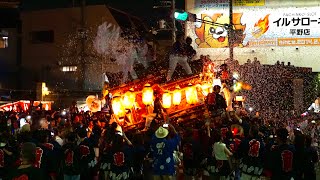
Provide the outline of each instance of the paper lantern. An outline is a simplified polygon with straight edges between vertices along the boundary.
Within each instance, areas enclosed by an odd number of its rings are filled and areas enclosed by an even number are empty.
[[[170,108],[171,106],[171,94],[170,93],[166,91],[163,95],[162,98],[162,103],[164,104],[162,104],[164,108]]]
[[[136,94],[135,94],[133,89],[131,89],[125,93],[122,100],[122,103],[125,109],[130,109],[134,106],[136,97]]]
[[[153,89],[152,89],[150,84],[146,84],[143,89],[142,92],[142,102],[146,105],[152,105],[154,100],[153,91]]]
[[[120,118],[124,117],[125,115],[125,107],[123,106],[121,96],[119,94],[115,94],[112,100],[112,109],[114,114]]]
[[[198,96],[197,91],[195,86],[192,86],[192,84],[189,84],[185,91],[186,95],[186,100],[188,104],[194,104],[198,103]]]
[[[181,98],[182,94],[179,86],[176,86],[175,90],[173,92],[173,105],[180,105],[181,101]]]
[[[201,85],[202,92],[204,96],[207,96],[209,92],[212,92],[212,87],[209,83],[205,82]]]

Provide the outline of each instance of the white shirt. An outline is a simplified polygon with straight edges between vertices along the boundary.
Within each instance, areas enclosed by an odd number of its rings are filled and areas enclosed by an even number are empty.
[[[103,73],[103,82],[105,82],[110,83],[110,82],[107,75],[105,74],[107,73]]]
[[[225,152],[226,146],[227,145],[221,142],[217,142],[215,143],[214,143],[213,147],[215,158],[218,160],[228,160],[228,157],[226,153]]]
[[[319,113],[320,111],[320,105],[316,105],[315,103],[312,103],[310,107],[308,109],[309,111],[313,110],[315,113]]]
[[[62,140],[59,136],[57,136],[56,135],[55,140],[61,147],[64,143],[63,142],[63,138]]]

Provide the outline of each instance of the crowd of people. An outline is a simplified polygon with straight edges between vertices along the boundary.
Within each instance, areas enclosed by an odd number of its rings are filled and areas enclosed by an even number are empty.
[[[134,128],[125,132],[116,122],[110,123],[110,117],[102,113],[78,112],[74,105],[69,111],[37,111],[25,113],[1,112],[0,151],[0,179],[24,180],[29,179],[63,179],[67,180],[88,179],[108,179],[112,180],[133,179],[236,179],[247,180],[268,178],[273,180],[284,179],[282,180],[301,179],[311,180],[316,178],[318,136],[320,128],[314,118],[306,120],[306,125],[300,126],[301,118],[275,125],[273,121],[263,122],[259,116],[253,116],[244,109],[239,108],[235,111],[226,112],[226,103],[219,94],[220,87],[214,86],[215,103],[207,103],[207,108],[203,113],[208,115],[193,120],[194,122],[188,125],[183,122],[177,123],[173,122],[167,117],[163,119],[155,118],[148,127],[143,130]]]
[[[55,111],[34,110],[30,107],[30,112],[0,112],[0,179],[29,180],[27,179],[72,180],[103,179],[107,180],[146,179],[164,180],[171,179],[216,179],[257,180],[261,179],[282,180],[301,179],[310,180],[317,179],[316,172],[318,157],[318,141],[320,133],[319,97],[301,117],[289,117],[284,121],[267,120],[258,113],[254,113],[242,106],[232,107],[232,102],[227,97],[222,86],[213,86],[213,91],[207,95],[203,111],[194,118],[175,122],[165,115],[153,117],[146,127],[134,127],[124,131],[120,125],[113,121],[111,116],[103,112],[94,113],[79,111],[74,103],[69,110]],[[169,54],[169,67],[166,80],[170,81],[178,63],[186,70],[187,74],[192,74],[188,61],[197,54],[191,46],[191,39],[179,35]],[[227,65],[223,64],[218,74],[221,81],[225,84],[231,83]],[[144,51],[138,56],[145,56],[147,51],[147,45],[142,43]],[[148,64],[144,57],[142,64],[147,68]]]

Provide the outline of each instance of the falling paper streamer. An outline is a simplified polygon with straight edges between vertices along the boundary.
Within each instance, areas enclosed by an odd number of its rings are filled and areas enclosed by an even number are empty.
[[[97,31],[97,35],[93,42],[95,50],[100,54],[102,55],[106,55],[110,54],[113,50],[113,47],[116,47],[118,42],[120,39],[120,28],[112,24],[105,22],[103,24],[99,26]]]
[[[124,69],[126,59],[121,61],[124,61],[120,64],[118,61],[113,62],[109,62],[111,58],[120,61],[118,55],[119,55],[118,51],[123,47],[126,47],[129,42],[122,37],[120,37],[120,28],[116,26],[109,23],[103,23],[96,27],[88,27],[82,32],[75,31],[71,33],[66,35],[65,41],[61,44],[59,54],[59,60],[58,62],[59,66],[74,64],[79,64],[84,62],[88,64],[85,71],[79,68],[79,70],[75,79],[75,83],[81,81],[81,77],[85,79],[87,85],[91,88],[101,88],[101,84],[97,83],[98,79],[105,80],[107,78],[99,76],[99,78],[96,78],[98,71],[102,71],[101,74],[105,72],[118,73]],[[60,79],[62,80],[57,80],[55,87],[59,89],[60,88],[65,88],[66,84],[67,84],[64,79]],[[87,35],[86,36],[84,47],[84,51],[82,53],[82,44],[83,34]],[[108,67],[108,63],[112,64],[112,68]],[[88,71],[88,69],[97,69],[97,71],[93,70]],[[92,74],[92,72],[97,72],[97,73]],[[122,51],[126,52],[127,50]]]
[[[115,57],[116,61],[117,64],[124,65],[130,60],[127,59],[136,59],[137,57],[135,48],[133,44],[129,42],[124,37],[120,37],[120,28],[112,24],[105,22],[99,26],[97,31],[97,35],[94,40],[93,42],[94,46],[94,49],[101,55]]]

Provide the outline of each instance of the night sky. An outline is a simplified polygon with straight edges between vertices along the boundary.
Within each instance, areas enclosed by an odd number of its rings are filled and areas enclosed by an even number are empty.
[[[14,9],[5,8],[1,9],[0,10],[0,28],[12,28],[16,27],[17,19],[18,21],[19,14],[18,10]]]
[[[125,11],[130,13],[130,14],[145,18],[150,17],[151,14],[152,16],[153,8],[152,10],[153,5],[160,1],[161,0],[107,0],[109,6],[117,8]],[[179,9],[184,9],[184,1],[186,0],[176,0],[176,8]]]
[[[93,4],[104,4],[129,13],[130,14],[137,16],[144,20],[149,24],[156,19],[161,18],[158,16],[165,16],[170,17],[170,10],[163,12],[158,10],[154,10],[152,7],[157,4],[161,0],[86,0],[88,5]],[[15,27],[19,16],[19,10],[25,11],[34,10],[48,9],[55,8],[72,7],[72,3],[73,1],[76,5],[80,5],[81,0],[29,0],[25,1],[21,1],[22,3],[19,9],[15,9],[1,8],[0,13],[0,28],[9,27]],[[184,9],[185,0],[176,0],[176,9]]]

